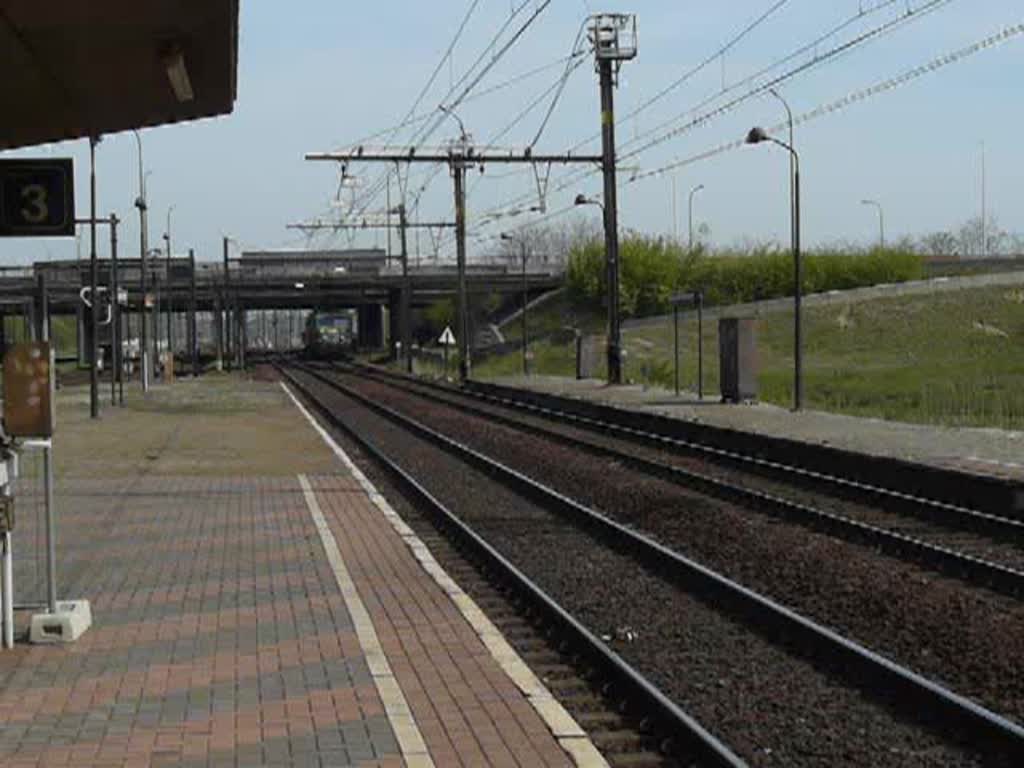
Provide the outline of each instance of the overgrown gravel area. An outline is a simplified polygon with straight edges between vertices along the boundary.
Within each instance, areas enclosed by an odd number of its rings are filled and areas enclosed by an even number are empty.
[[[1018,672],[1024,652],[1024,607],[1020,603],[962,583],[793,524],[770,518],[599,458],[444,406],[365,378],[347,376],[345,382],[365,394],[387,404],[631,526],[647,532],[677,551],[887,656],[1017,722],[1024,722],[1024,676]]]
[[[533,415],[526,410],[490,403],[450,388],[447,392],[411,381],[391,384],[420,391],[433,396],[441,396],[455,403],[468,402],[481,409],[543,428],[582,441],[607,447],[747,488],[767,493],[866,524],[914,538],[921,541],[1024,572],[1024,528],[1018,537],[1007,539],[999,534],[987,534],[945,525],[902,512],[888,510],[876,505],[858,502],[770,478],[755,472],[666,449],[651,447],[619,437]]]
[[[665,692],[755,766],[958,766],[990,764],[977,755],[943,741],[937,733],[901,720],[876,699],[797,656],[770,643],[755,632],[645,570],[631,558],[594,542],[589,536],[432,445],[385,420],[355,402],[299,375],[353,429],[369,438],[595,632],[618,638],[613,642],[618,651]],[[859,681],[870,690],[871,681]]]

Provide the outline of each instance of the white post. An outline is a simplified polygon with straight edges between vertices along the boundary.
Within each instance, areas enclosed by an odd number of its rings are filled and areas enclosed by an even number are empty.
[[[48,606],[51,613],[56,612],[57,608],[56,559],[56,544],[54,498],[54,473],[52,440],[46,440],[44,448],[45,502],[45,516],[47,532],[47,592]]]
[[[9,649],[14,647],[13,616],[14,595],[13,590],[13,571],[12,536],[10,532],[4,532],[2,540],[2,584],[2,607],[3,631],[3,647]]]

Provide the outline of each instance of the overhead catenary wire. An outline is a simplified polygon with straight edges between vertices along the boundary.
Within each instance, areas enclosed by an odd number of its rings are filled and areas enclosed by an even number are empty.
[[[699,112],[702,108],[709,107],[724,96],[738,89],[741,84],[746,84],[815,49],[820,42],[834,36],[838,30],[845,30],[855,21],[894,4],[898,0],[887,0],[882,4],[870,9],[864,9],[855,15],[832,27],[823,35],[819,35],[814,42],[800,46],[797,50],[742,79],[732,86],[709,97],[687,111],[684,116],[696,115],[683,127],[673,128],[669,133],[642,144],[639,148],[620,153],[620,160],[634,159],[642,153],[676,138],[694,128],[706,125],[713,119],[764,93],[769,88],[774,87],[847,54],[867,43],[874,41],[899,29],[954,1],[952,0],[930,0],[915,9],[902,9],[900,14],[814,56],[758,85],[750,85],[748,90],[735,96],[724,105],[715,106],[704,112]],[[551,192],[559,192],[576,185],[595,174],[591,169],[564,173],[551,187]],[[484,212],[485,216],[499,211],[503,208],[521,206],[532,197],[532,193],[523,193],[499,204]],[[638,142],[632,139],[624,143],[621,149],[626,149]],[[656,128],[641,135],[642,139],[660,129]],[[573,146],[573,152],[588,143],[583,142]]]
[[[686,132],[732,110],[737,106],[753,98],[761,95],[803,73],[842,56],[865,43],[889,33],[913,20],[918,19],[951,3],[954,0],[930,0],[915,9],[909,9],[898,17],[873,28],[822,53],[758,85],[752,86],[747,92],[664,133],[660,136],[644,143],[623,155],[623,159],[632,158],[654,147],[673,139]]]
[[[533,0],[525,0],[515,8],[496,34],[466,72],[448,91],[442,99],[433,122],[414,139],[411,146],[415,147],[427,140],[444,122],[446,118],[444,111],[450,112],[458,108],[474,89],[525,33],[550,5],[551,0],[542,0],[507,41],[494,51],[505,32],[516,18],[528,7]],[[380,192],[385,182],[379,179],[375,189],[371,189],[358,212],[365,210]],[[393,172],[388,170],[384,175],[384,179]],[[483,68],[476,71],[483,61]],[[491,58],[485,61],[489,53]]]
[[[635,144],[679,121],[692,116],[740,87],[768,74],[812,51],[817,50],[820,45],[859,21],[901,2],[901,0],[885,0],[877,5],[867,9],[862,8],[856,13],[845,18],[812,40],[716,93],[704,99],[679,115],[654,127],[623,143],[619,150],[626,151]],[[895,19],[873,28],[868,35],[857,38],[854,45],[845,45],[844,53],[879,36],[893,32],[906,21],[919,19],[921,10],[935,10],[953,0],[931,0],[919,10],[909,9],[903,12]],[[592,175],[589,171],[568,172],[556,185],[556,190],[567,188]],[[810,59],[814,66],[830,61],[838,55],[834,46]],[[737,98],[733,106],[760,95],[764,90],[749,88],[742,96]],[[772,87],[813,67],[805,67],[787,77],[779,77],[766,87]],[[573,145],[571,151],[576,151],[589,144],[589,139]],[[524,196],[513,199],[510,204],[521,204]],[[702,124],[703,116],[693,122]]]
[[[442,99],[442,103],[448,100],[495,48],[510,25],[535,0],[525,0],[512,8],[509,16],[488,44],[458,81],[452,84]],[[393,170],[389,168],[371,184],[353,207],[353,213],[357,214],[367,209],[379,196],[385,188]],[[439,108],[432,111],[422,122],[430,121],[430,125],[415,133],[410,140],[413,147],[424,141],[428,140],[444,121],[444,115],[439,115]],[[534,12],[520,31],[524,31],[551,2],[546,0]],[[470,7],[453,44],[461,37],[461,32],[480,0],[476,1]],[[488,71],[505,53],[507,46],[502,52],[493,55],[487,66]],[[448,57],[447,53],[436,68],[438,72]],[[436,78],[436,72],[428,82],[427,91]],[[418,99],[409,114],[413,112],[421,99]],[[464,91],[464,98],[469,95],[470,88]],[[394,133],[389,140],[394,139]]]
[[[616,120],[617,127],[623,125],[660,101],[681,86],[691,80],[713,63],[726,55],[746,38],[766,22],[777,12],[787,5],[790,0],[775,0],[767,9],[743,28],[719,48],[648,99]],[[598,132],[573,146],[574,151],[600,138],[602,134]],[[886,0],[888,4],[899,0]]]
[[[869,86],[857,90],[794,117],[794,125],[801,125],[901,87],[919,78],[964,60],[978,53],[998,46],[1024,34],[1024,23],[1005,27],[998,32],[966,46],[934,58],[923,64]],[[738,139],[656,168],[642,172],[629,179],[626,183],[635,183],[654,176],[658,176],[698,162],[715,157],[745,145],[745,139]],[[777,133],[788,127],[788,123],[779,123],[766,130],[770,134]]]
[[[572,73],[579,65],[574,66],[572,60],[566,63],[565,71],[557,86],[554,96],[533,140],[529,144],[531,149],[536,146],[544,131],[558,103],[566,85]],[[588,52],[580,49],[580,42],[585,32],[587,20],[583,20],[578,31],[572,47],[571,57],[585,54]]]
[[[963,61],[978,53],[994,48],[1024,35],[1024,22],[1004,27],[997,32],[970,44],[933,58],[922,64],[818,106],[794,117],[794,125],[805,124],[819,118],[829,115],[906,85],[922,77]],[[740,138],[631,177],[624,183],[633,184],[742,148],[747,143],[744,139]],[[561,216],[573,210],[576,206],[568,206],[512,228],[512,231],[520,231]],[[767,129],[769,134],[782,132],[788,128],[788,122],[781,122]]]

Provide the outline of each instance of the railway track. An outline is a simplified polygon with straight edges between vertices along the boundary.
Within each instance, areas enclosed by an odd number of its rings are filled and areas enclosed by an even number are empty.
[[[713,462],[719,452],[708,448],[698,460],[675,451],[693,452],[693,446],[665,437],[545,409],[512,400],[412,379],[368,366],[356,366],[359,373],[418,396],[614,460],[651,475],[672,481],[728,501],[857,543],[864,544],[956,578],[1014,597],[1024,596],[1024,522],[822,474],[746,456],[744,469],[736,469],[742,458],[731,451],[726,470]],[[856,497],[858,491],[880,506],[873,506]]]
[[[556,615],[576,627],[573,640],[583,657],[605,659],[595,665],[620,686],[627,668],[633,685],[627,698],[666,734],[690,733],[687,739],[672,741],[676,757],[685,764],[738,764],[726,748],[713,749],[691,728],[702,721],[752,765],[1013,765],[1024,756],[1024,732],[1015,724],[688,559],[657,542],[357,392],[321,372],[294,369],[286,375],[318,404],[319,412],[363,441],[385,446],[389,470],[423,503],[429,501],[461,539],[509,564],[504,573]],[[437,495],[450,496],[453,515],[441,515]],[[665,730],[666,712],[675,707],[676,721]],[[671,701],[686,702],[689,716]],[[609,644],[617,649],[608,667]],[[382,450],[373,448],[378,460],[385,461]]]

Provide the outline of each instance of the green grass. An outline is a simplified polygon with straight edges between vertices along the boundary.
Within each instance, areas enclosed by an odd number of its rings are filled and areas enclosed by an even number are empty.
[[[1024,289],[1001,287],[919,296],[886,298],[851,304],[805,309],[805,399],[808,408],[894,420],[934,424],[1024,429]],[[758,322],[761,400],[786,406],[792,403],[792,313],[774,313]],[[639,329],[624,333],[626,379],[636,382],[672,387],[672,327],[667,322],[663,327]],[[572,345],[537,342],[533,371],[541,374],[574,375],[574,352]],[[696,389],[696,323],[684,324],[681,334],[681,379],[685,387]],[[718,392],[717,323],[708,322],[704,334],[705,392]],[[518,353],[488,360],[474,372],[482,378],[520,372]]]
[[[540,306],[528,311],[527,315],[528,325],[527,333],[531,339],[540,339],[575,328],[586,334],[600,332],[605,323],[605,316],[601,313],[591,309],[575,307],[570,300],[567,293],[563,292],[557,296],[551,298]],[[502,328],[502,333],[507,341],[517,341],[521,339],[522,333],[521,319],[517,318]]]

